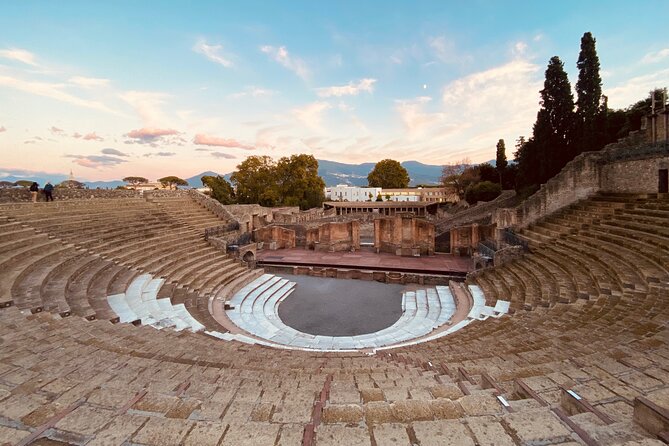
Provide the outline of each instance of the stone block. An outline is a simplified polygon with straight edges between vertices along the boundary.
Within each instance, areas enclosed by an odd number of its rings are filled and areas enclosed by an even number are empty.
[[[123,444],[147,421],[146,417],[130,415],[125,414],[123,415],[117,416],[102,430],[96,433],[95,438],[86,445],[88,446],[99,446],[118,445]]]
[[[540,411],[536,411],[513,413],[504,415],[503,420],[506,424],[524,444],[545,444],[556,443],[571,439],[571,431],[565,427],[557,417],[547,409]]]
[[[188,434],[184,442],[184,446],[216,445],[218,444],[228,424],[220,422],[201,421],[196,423],[192,430]]]
[[[430,390],[434,398],[445,398],[453,400],[457,400],[463,396],[461,389],[455,384],[442,384],[432,387]]]
[[[412,443],[408,435],[405,425],[399,424],[391,423],[389,424],[383,424],[373,428],[373,434],[376,444],[386,446],[406,446]]]
[[[352,446],[371,446],[371,438],[366,428],[362,427],[351,427],[340,425],[320,425],[316,430],[316,446],[339,446],[343,445]]]
[[[374,401],[384,401],[385,397],[384,393],[382,389],[374,388],[361,389],[360,393],[362,397],[363,402],[366,403]]]
[[[304,426],[295,424],[282,424],[281,427],[279,440],[276,446],[290,446],[301,445],[303,437],[304,431]]]
[[[420,420],[429,420],[433,419],[434,415],[431,408],[431,403],[424,401],[407,400],[403,401],[397,401],[391,404],[392,411],[395,418],[400,421],[408,422]]]
[[[467,418],[467,424],[474,435],[478,446],[514,446],[515,444],[511,437],[507,433],[502,425],[497,420],[495,417],[487,416],[482,417]]]
[[[326,423],[357,423],[361,421],[363,417],[363,411],[362,406],[354,404],[345,404],[343,405],[327,405],[323,410],[322,420]]]
[[[430,407],[436,419],[457,419],[461,417],[463,413],[463,411],[459,403],[451,400],[445,399],[438,399],[430,401]]]
[[[465,396],[458,400],[467,415],[471,416],[494,415],[502,413],[502,409],[500,404],[494,396],[487,394],[474,394]]]
[[[112,410],[93,407],[92,406],[82,405],[77,408],[68,414],[57,423],[55,427],[66,431],[83,435],[90,435],[94,433],[108,422],[114,414]]]
[[[173,446],[181,445],[186,434],[192,428],[193,422],[179,419],[168,419],[151,417],[143,427],[133,437],[132,441],[142,444],[146,444],[175,445]]]
[[[371,402],[364,405],[365,418],[368,424],[380,424],[389,423],[397,421],[394,414],[390,404],[386,402]]]
[[[475,442],[465,427],[460,421],[450,420],[439,420],[437,421],[421,421],[413,423],[413,428],[417,438],[421,446],[475,446]]]
[[[235,424],[230,426],[223,439],[220,446],[274,446],[278,435],[280,426],[275,424],[250,422],[250,423]]]

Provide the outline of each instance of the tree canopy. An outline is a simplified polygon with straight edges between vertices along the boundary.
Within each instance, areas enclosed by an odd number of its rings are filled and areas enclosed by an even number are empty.
[[[299,206],[302,210],[320,206],[324,200],[324,193],[325,183],[318,174],[318,161],[311,155],[301,154],[280,158],[277,163],[270,156],[251,156],[238,165],[236,171],[231,175],[231,180],[236,190],[237,199],[239,203],[256,203],[267,206]]]
[[[131,185],[135,186],[142,183],[147,183],[148,179],[143,177],[137,176],[130,176],[123,178],[122,181]]]
[[[321,206],[325,198],[324,193],[325,184],[322,178],[318,174],[318,161],[311,155],[301,154],[281,158],[278,163],[276,169],[276,176],[279,193],[283,205],[294,206],[298,206],[302,209],[308,209]]]
[[[211,197],[226,205],[235,203],[235,193],[233,188],[227,180],[220,176],[203,176],[201,180],[203,184],[211,189]]]
[[[32,185],[33,181],[31,180],[19,180],[14,183],[18,186],[25,187],[29,187]]]
[[[408,187],[410,180],[407,170],[397,161],[390,159],[385,159],[378,162],[367,177],[369,187],[379,187],[388,189],[393,188],[404,188]]]
[[[276,163],[268,156],[250,156],[237,166],[237,170],[231,175],[231,181],[235,188],[237,198],[239,203],[251,204],[253,203],[271,206],[275,205],[279,198],[276,188]]]
[[[187,186],[188,182],[185,180],[175,176],[168,176],[161,178],[158,180],[163,186],[167,188],[172,189],[176,188],[178,186]]]
[[[86,185],[83,183],[76,180],[66,180],[56,185],[57,188],[66,189],[86,189]]]

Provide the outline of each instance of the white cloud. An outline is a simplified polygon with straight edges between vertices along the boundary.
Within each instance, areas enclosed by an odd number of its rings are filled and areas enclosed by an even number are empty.
[[[402,100],[396,101],[396,105],[395,109],[399,114],[408,132],[410,138],[421,135],[427,130],[440,121],[444,119],[443,113],[436,112],[432,113],[426,112],[425,107],[433,98],[423,96],[410,100]]]
[[[295,108],[292,112],[296,119],[310,128],[316,130],[320,130],[322,126],[323,113],[332,107],[328,102],[319,101],[308,104],[303,107]]]
[[[8,49],[0,50],[0,57],[21,62],[25,64],[35,66],[39,66],[35,60],[35,55],[27,50],[14,48],[10,48]]]
[[[519,41],[514,44],[512,52],[517,57],[521,57],[525,55],[527,51],[528,47],[527,43],[526,43],[522,41]]]
[[[8,76],[0,76],[0,85],[40,96],[48,97],[59,101],[82,107],[115,114],[118,114],[109,108],[104,104],[97,101],[80,98],[64,91],[65,85],[52,83],[28,81]]]
[[[165,124],[168,119],[162,109],[162,107],[170,96],[167,94],[158,92],[136,91],[127,91],[120,94],[119,97],[134,108],[146,127],[158,127]]]
[[[331,97],[333,96],[338,97],[350,95],[356,96],[361,92],[365,92],[372,93],[374,89],[374,85],[377,81],[376,79],[368,78],[364,78],[355,83],[351,82],[347,85],[318,88],[317,91],[318,96],[323,97]]]
[[[665,69],[654,73],[640,76],[634,77],[614,87],[604,89],[604,93],[609,99],[608,103],[610,107],[617,108],[624,108],[648,97],[650,91],[656,88],[661,88],[666,86],[669,78],[669,69]]]
[[[649,53],[645,55],[642,59],[642,63],[649,64],[658,62],[665,58],[669,57],[669,48],[665,48],[658,51]]]
[[[296,75],[304,80],[308,80],[310,76],[310,71],[306,63],[301,59],[293,56],[289,54],[285,46],[277,47],[266,45],[259,48],[262,52],[269,55],[274,60],[284,67],[295,73]]]
[[[88,89],[92,88],[101,87],[105,87],[109,85],[109,79],[97,78],[92,78],[80,76],[74,76],[69,79],[70,83],[80,87]]]
[[[444,36],[438,36],[436,37],[432,37],[428,39],[428,45],[432,50],[434,54],[440,61],[448,63],[455,62],[457,58],[454,42],[449,40]]]
[[[221,65],[227,68],[230,68],[234,66],[233,62],[231,60],[228,56],[222,54],[223,47],[220,44],[216,45],[210,45],[204,40],[200,40],[194,45],[193,50],[195,52],[203,55],[209,60],[213,62]]]
[[[265,89],[260,87],[250,86],[246,86],[243,91],[232,94],[228,97],[236,99],[246,97],[251,97],[255,98],[268,97],[275,95],[277,92],[269,89]]]

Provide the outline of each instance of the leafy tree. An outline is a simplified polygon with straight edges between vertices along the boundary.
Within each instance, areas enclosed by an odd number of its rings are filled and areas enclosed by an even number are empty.
[[[506,156],[505,151],[505,143],[503,139],[499,139],[499,140],[496,146],[496,169],[499,175],[499,183],[503,185],[503,177],[504,172],[508,165]]]
[[[75,180],[65,180],[54,187],[61,189],[85,189],[86,185],[85,184]]]
[[[497,169],[490,164],[486,162],[470,168],[468,169],[473,169],[478,175],[479,180],[482,181],[498,182],[499,175],[498,174]]]
[[[404,188],[408,187],[410,179],[408,172],[399,162],[391,159],[385,159],[378,162],[373,169],[368,175],[368,185],[371,187],[378,187],[390,189],[395,188]]]
[[[574,144],[574,156],[586,150],[600,150],[605,143],[605,118],[606,106],[602,107],[602,81],[599,73],[600,65],[595,45],[596,40],[590,32],[585,32],[581,39],[581,44],[577,67],[579,71],[578,80],[576,84],[577,102],[577,122],[578,144]]]
[[[14,183],[14,184],[18,186],[25,187],[29,188],[32,184],[34,182],[31,180],[19,180]]]
[[[391,199],[391,198],[390,194],[386,194],[385,196],[385,200],[388,201],[392,200]]]
[[[237,170],[231,175],[231,181],[236,191],[236,195],[239,203],[243,203],[250,204],[254,203],[272,206],[276,204],[279,198],[279,194],[276,188],[277,182],[275,177],[276,173],[276,165],[270,156],[250,156],[237,166]]]
[[[320,207],[325,199],[324,191],[325,185],[324,181],[318,174],[318,161],[311,155],[301,154],[288,157],[282,157],[277,164],[275,177],[277,181],[276,188],[280,194],[277,198],[277,202],[287,205],[295,205],[304,210],[316,207]]]
[[[377,193],[376,202],[382,202],[383,200],[383,199],[380,193],[378,195]]]
[[[226,205],[235,203],[235,193],[230,183],[220,176],[203,176],[201,180],[203,184],[211,189],[211,197],[215,199],[221,203]]]
[[[187,186],[188,182],[185,180],[175,176],[165,176],[167,177],[160,178],[158,181],[165,187],[170,189],[174,189],[178,186]]]
[[[148,179],[143,177],[135,176],[130,176],[128,177],[124,177],[122,181],[129,184],[134,187],[135,187],[140,184],[149,182],[148,181]]]
[[[489,181],[484,181],[474,184],[467,188],[465,195],[466,201],[470,204],[474,204],[480,201],[489,201],[494,199],[501,194],[502,188],[500,184]]]

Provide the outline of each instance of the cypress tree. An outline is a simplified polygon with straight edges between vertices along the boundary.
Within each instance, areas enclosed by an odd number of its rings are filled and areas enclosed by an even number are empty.
[[[499,183],[503,185],[503,174],[507,166],[507,160],[505,152],[505,144],[503,139],[499,139],[499,140],[496,146],[496,168],[499,174]]]
[[[603,148],[606,129],[601,127],[606,125],[603,119],[606,111],[602,109],[602,83],[599,71],[600,67],[599,59],[596,50],[596,40],[590,32],[585,32],[581,39],[581,44],[577,67],[579,71],[578,80],[576,84],[577,102],[577,121],[578,143],[574,147],[574,156],[583,151],[598,150]]]
[[[562,62],[559,57],[555,56],[550,59],[545,75],[544,87],[541,91],[541,107],[537,115],[537,119],[533,127],[533,137],[520,148],[517,156],[519,164],[518,168],[519,182],[518,186],[525,188],[534,185],[542,184],[559,172],[564,165],[572,158],[572,148],[574,133],[574,103],[570,84]]]

